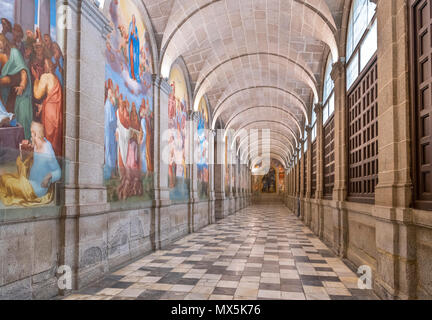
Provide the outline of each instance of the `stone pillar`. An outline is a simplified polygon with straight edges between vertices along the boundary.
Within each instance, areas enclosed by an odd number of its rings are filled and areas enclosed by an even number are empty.
[[[186,143],[188,146],[188,150],[186,150],[189,157],[189,161],[186,161],[188,169],[188,174],[190,182],[190,188],[188,210],[188,220],[189,228],[188,226],[189,233],[194,233],[196,225],[195,213],[197,210],[196,205],[199,200],[198,191],[198,184],[197,163],[195,157],[195,145],[197,130],[195,129],[197,126],[197,121],[195,118],[195,111],[190,110],[188,114],[187,128],[186,129],[188,133],[188,138],[186,138]]]
[[[316,177],[317,181],[315,197],[317,199],[322,199],[324,190],[324,138],[323,115],[323,107],[321,103],[315,105],[315,112],[317,119],[316,125],[317,131],[317,141],[316,139],[317,147],[317,155],[316,159],[317,163],[317,170]]]
[[[291,198],[294,194],[294,188],[293,190],[294,186],[294,178],[293,180],[295,168],[293,165],[290,169],[289,180],[289,194]]]
[[[301,143],[299,159],[299,197],[301,205],[300,210],[300,217],[303,222],[304,220],[304,206],[305,192],[306,186],[305,181],[306,177],[304,177],[304,168],[307,164],[304,160],[305,141],[304,139]]]
[[[294,156],[292,172],[292,181],[293,185],[292,186],[292,197],[295,198],[297,197],[297,171],[296,156]]]
[[[378,137],[379,151],[379,183],[376,188],[374,214],[376,219],[377,275],[374,279],[376,290],[381,296],[389,298],[411,299],[416,297],[416,248],[414,244],[416,240],[415,229],[413,225],[413,216],[409,208],[412,199],[411,160],[410,138],[409,61],[406,54],[409,50],[408,17],[407,1],[401,0],[392,1],[377,1],[378,41],[378,115],[379,131]]]
[[[246,174],[246,166],[245,164],[241,164],[241,181],[240,185],[241,191],[241,209],[243,209],[246,205],[245,203],[246,191],[244,187],[245,186]]]
[[[289,169],[285,169],[284,184],[285,188],[283,196],[283,201],[285,205],[288,205],[288,197],[290,193],[289,189],[291,188],[289,181],[290,179],[291,172]]]
[[[20,24],[24,31],[27,30],[34,30],[35,17],[35,13],[37,9],[36,7],[35,9],[35,1],[23,0],[15,0],[14,11],[14,17],[15,23]]]
[[[316,139],[317,147],[317,155],[316,159],[317,163],[316,182],[317,183],[316,188],[315,199],[319,200],[317,208],[318,212],[318,225],[317,227],[318,231],[318,235],[321,239],[323,237],[324,229],[324,211],[320,200],[322,200],[324,192],[324,138],[323,115],[323,104],[319,103],[315,105],[315,112],[317,120],[316,124],[317,132],[317,141]]]
[[[301,164],[300,163],[298,151],[297,150],[296,158],[295,175],[295,197],[298,199],[300,199],[301,195],[300,191],[301,187],[300,186],[301,182],[299,178],[299,173]]]
[[[249,163],[248,168],[248,205],[251,205],[252,191],[252,173],[251,166]]]
[[[106,252],[107,236],[105,231],[107,223],[107,216],[99,214],[107,211],[107,195],[103,179],[104,153],[104,120],[102,108],[104,103],[105,63],[104,53],[106,37],[109,30],[109,23],[99,10],[86,1],[69,0],[62,2],[69,7],[70,19],[73,28],[61,30],[63,34],[60,38],[66,40],[59,43],[67,59],[65,60],[66,80],[64,103],[65,107],[64,156],[64,205],[60,221],[61,229],[59,233],[60,245],[59,265],[69,266],[72,270],[72,290],[79,289],[91,282],[101,278],[108,270],[108,260]],[[59,292],[63,294],[68,292]]]
[[[229,210],[229,214],[233,214],[235,211],[235,200],[234,196],[233,189],[232,177],[234,173],[233,162],[234,164],[233,158],[233,154],[231,146],[231,136],[228,136],[228,146],[227,150],[228,154],[227,158],[229,162],[228,165],[228,170],[229,174],[228,179],[228,184],[229,188],[228,192]]]
[[[217,136],[215,148],[215,173],[214,177],[215,195],[215,213],[216,219],[222,219],[226,216],[227,212],[225,190],[225,147],[224,130],[217,130]]]
[[[300,175],[302,166],[302,162],[300,159],[300,155],[302,148],[299,148],[296,152],[296,163],[297,161],[295,174],[296,188],[295,195],[294,212],[296,216],[300,217],[301,220],[302,218],[301,202],[302,196],[302,191],[301,193],[302,187],[302,180]]]
[[[306,162],[307,170],[307,175],[306,179],[307,183],[306,188],[306,199],[310,200],[311,199],[312,181],[312,136],[311,138],[312,127],[308,126],[307,129],[307,142],[308,148],[306,152],[307,154],[307,164]]]
[[[312,177],[312,127],[308,126],[307,129],[307,140],[308,148],[306,152],[307,152],[307,160],[305,164],[307,167],[307,177],[305,177],[306,181],[307,181],[305,201],[304,200],[305,214],[304,212],[305,219],[305,223],[307,226],[311,226],[311,219],[312,221],[311,212],[311,203]]]
[[[291,169],[287,169],[285,172],[285,201],[287,201],[290,194],[290,187]]]
[[[39,27],[42,35],[49,34],[50,34],[50,0],[39,0]],[[33,29],[32,27],[31,30]]]
[[[234,169],[235,181],[234,187],[235,201],[235,211],[237,212],[239,209],[239,200],[240,194],[238,186],[239,186],[239,178],[240,180],[239,173],[238,156],[236,153],[235,160],[235,165]]]
[[[345,201],[347,194],[347,156],[348,152],[346,139],[347,135],[347,125],[346,90],[346,68],[345,61],[341,59],[333,65],[331,76],[334,83],[335,105],[335,111],[334,115],[335,127],[335,184],[333,194],[333,199],[339,201]]]
[[[215,221],[215,147],[214,149],[215,144],[215,140],[214,131],[209,131],[209,136],[208,153],[209,165],[208,163],[209,169],[209,224],[213,224]]]
[[[348,228],[347,213],[341,203],[346,200],[347,194],[347,175],[348,165],[347,161],[348,157],[347,143],[346,139],[347,135],[347,118],[346,95],[346,68],[345,59],[343,57],[333,65],[331,75],[334,82],[335,106],[334,120],[335,126],[335,184],[333,192],[333,199],[335,203],[335,207],[333,211],[334,248],[341,257],[345,258],[346,254],[348,238]]]
[[[154,95],[155,99],[154,110],[155,123],[154,134],[155,139],[154,146],[154,201],[155,213],[152,222],[152,226],[155,233],[154,239],[154,248],[159,249],[169,242],[163,235],[169,235],[169,230],[163,233],[163,229],[168,229],[170,224],[169,217],[169,206],[171,205],[170,196],[170,190],[168,185],[169,177],[168,173],[169,165],[168,154],[164,151],[169,150],[168,139],[168,107],[169,96],[172,89],[167,80],[154,75],[153,79],[154,85]]]

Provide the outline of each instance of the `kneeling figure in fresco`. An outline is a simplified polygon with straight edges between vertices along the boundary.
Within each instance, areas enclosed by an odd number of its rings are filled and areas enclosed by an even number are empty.
[[[52,145],[45,137],[43,124],[33,122],[31,126],[31,133],[33,145],[26,142],[21,145],[21,153],[16,162],[17,166],[17,174],[5,174],[0,177],[0,200],[7,206],[19,205],[27,207],[48,204],[52,202],[54,195],[54,191],[53,184],[61,179],[61,169],[55,155]]]

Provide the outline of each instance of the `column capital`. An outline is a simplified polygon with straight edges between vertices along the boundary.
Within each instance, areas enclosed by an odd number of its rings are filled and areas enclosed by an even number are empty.
[[[152,77],[154,85],[162,90],[162,92],[163,92],[168,95],[171,94],[172,90],[172,88],[169,83],[169,80],[161,77],[159,75],[155,74],[153,74]]]
[[[302,151],[302,150],[304,147],[304,145],[307,141],[307,139],[301,139],[299,140],[300,146],[296,149],[297,151],[297,155],[299,155]]]
[[[313,110],[317,115],[322,112],[323,108],[323,106],[322,102],[319,102],[314,104],[314,108]]]
[[[333,81],[336,81],[341,75],[345,73],[346,65],[346,61],[345,57],[341,57],[339,60],[332,65],[331,77]]]

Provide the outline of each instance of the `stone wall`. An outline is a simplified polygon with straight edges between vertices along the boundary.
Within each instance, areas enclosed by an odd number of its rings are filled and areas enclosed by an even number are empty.
[[[237,194],[226,200],[223,191],[215,194],[215,185],[223,189],[224,167],[210,165],[210,187],[208,200],[198,202],[196,192],[191,189],[189,200],[179,204],[170,203],[169,197],[167,167],[161,160],[161,152],[164,146],[161,134],[166,127],[169,84],[155,73],[153,78],[154,84],[155,139],[154,148],[155,178],[152,200],[146,201],[109,202],[103,179],[104,153],[104,121],[105,45],[110,26],[106,16],[88,1],[64,0],[63,4],[67,5],[73,28],[65,30],[59,37],[59,43],[65,53],[65,140],[64,184],[59,187],[59,201],[53,206],[34,208],[0,209],[0,299],[45,299],[69,292],[58,288],[59,266],[69,266],[72,272],[72,290],[78,290],[98,280],[117,268],[155,250],[162,249],[175,241],[216,221],[246,207],[249,203],[249,194]],[[215,182],[214,176],[221,178],[222,184]],[[190,171],[196,170],[196,166],[188,166]]]
[[[388,281],[389,271],[386,261],[381,258],[382,253],[377,244],[382,243],[392,244],[391,232],[378,232],[377,225],[382,223],[381,218],[375,215],[375,206],[348,202],[343,202],[339,208],[336,202],[328,200],[304,199],[302,203],[302,219],[309,228],[340,257],[345,259],[355,269],[365,265],[371,267],[374,283],[374,289],[381,298],[398,298],[405,299],[403,287],[400,287],[400,293],[393,295],[394,288],[388,287],[383,288],[381,281]],[[416,271],[415,275],[406,274],[406,267],[398,271],[398,275],[401,279],[400,285],[412,281],[415,289],[411,298],[430,299],[432,284],[431,270],[432,250],[431,240],[432,234],[432,221],[430,217],[430,212],[410,209],[406,213],[412,215],[414,220],[412,224],[414,236],[411,243],[400,243],[401,249],[405,246],[416,248]],[[287,196],[285,202],[290,211],[294,213],[296,197]],[[340,221],[341,215],[345,216],[346,222]],[[403,228],[397,232],[404,232]],[[317,212],[322,212],[321,216]],[[404,285],[406,289],[409,285]]]
[[[322,188],[323,179],[322,157],[318,156],[317,191],[315,197],[311,197],[310,190],[311,175],[310,150],[307,163],[297,157],[297,164],[289,172],[288,187],[284,202],[291,212],[297,212],[297,203],[300,199],[300,217],[311,230],[333,249],[336,254],[347,261],[354,268],[366,265],[372,269],[373,288],[380,297],[386,299],[423,299],[432,297],[432,244],[432,221],[430,212],[414,209],[411,201],[414,197],[412,178],[413,174],[411,157],[412,141],[410,129],[410,93],[409,78],[410,74],[408,12],[407,1],[400,0],[388,1],[377,0],[378,42],[377,64],[378,68],[378,108],[379,182],[376,188],[374,204],[357,203],[348,201],[347,175],[348,153],[346,144],[348,132],[346,117],[346,67],[344,57],[333,65],[332,75],[335,85],[335,180],[332,200],[323,199]],[[343,26],[340,38],[340,48],[341,58],[345,53],[346,30]],[[303,172],[303,166],[308,166],[308,176],[298,179],[298,171]],[[349,1],[346,6],[343,21],[348,22],[350,8]],[[318,141],[322,141],[323,130],[321,126],[318,131]],[[297,155],[302,154],[303,143]]]

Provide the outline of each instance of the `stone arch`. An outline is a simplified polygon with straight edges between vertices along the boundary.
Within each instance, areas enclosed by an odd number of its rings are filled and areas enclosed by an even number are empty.
[[[309,120],[308,111],[306,105],[300,97],[296,94],[288,90],[282,88],[270,86],[261,86],[259,87],[250,87],[239,90],[229,95],[215,107],[215,109],[213,112],[213,122],[220,118],[224,111],[229,105],[228,103],[233,99],[237,99],[237,96],[251,90],[267,90],[271,91],[274,90],[286,96],[289,102],[290,102],[298,108],[302,110],[304,118]]]
[[[254,106],[241,110],[243,111],[240,111],[234,115],[227,121],[226,126],[226,130],[230,129],[231,124],[236,118],[245,113],[253,112],[254,111],[258,111],[255,109],[266,109],[270,112],[271,109],[273,109],[288,115],[289,118],[293,120],[293,121],[296,125],[299,131],[299,136],[301,133],[301,129],[299,121],[295,118],[293,114],[285,109],[277,106]]]
[[[295,153],[297,146],[293,144],[292,139],[292,134],[288,134],[287,131],[283,131],[277,130],[273,128],[270,133],[270,138],[273,139],[281,139],[285,142],[288,143],[288,147],[291,147],[292,152]],[[250,141],[250,134],[246,137],[244,137],[239,140],[239,146],[242,146],[246,141]],[[254,129],[262,130],[265,128],[257,127],[256,128],[252,128],[249,130],[256,130]],[[258,141],[260,141],[264,139],[262,137],[258,137]],[[278,135],[278,137],[277,138],[273,135]],[[282,128],[285,129],[287,128]]]
[[[280,147],[278,146],[274,146],[272,145],[270,149],[270,153],[274,152],[278,152],[282,157],[282,155],[287,159],[291,158],[290,157],[290,154]],[[253,152],[259,150],[259,149],[261,146],[256,145],[248,151],[240,155],[242,156],[246,155],[248,160],[250,160],[251,154]]]
[[[271,142],[276,144],[280,146],[284,146],[289,152],[292,156],[294,153],[294,146],[293,146],[291,141],[287,138],[286,139],[283,135],[280,137],[271,137]],[[251,142],[249,141],[249,137],[247,137],[248,139],[245,138],[239,141],[239,145],[237,151],[238,152],[242,152],[241,150],[244,144],[244,143],[249,142],[249,145],[246,145],[243,149],[243,154],[245,149],[246,150],[251,146]],[[259,139],[253,142],[259,145],[263,145],[265,141],[261,138],[257,138]],[[288,148],[286,144],[288,143],[291,148],[291,149]]]
[[[324,93],[325,77],[326,67],[327,67],[325,62],[322,66],[322,70],[320,82],[321,84],[319,88],[319,92],[318,93],[320,98],[319,100],[321,104],[323,102],[322,99]],[[327,49],[323,51],[322,60],[327,62],[328,58],[331,53],[331,51]]]
[[[234,135],[233,140],[235,140],[238,136],[238,132],[239,132],[243,129],[245,129],[250,126],[253,125],[260,123],[272,124],[278,126],[282,127],[285,129],[287,129],[287,132],[293,137],[297,147],[299,144],[299,140],[297,136],[295,134],[293,130],[282,122],[281,122],[274,120],[266,120],[260,121],[262,120],[257,120],[248,123],[244,125],[240,128],[238,129],[236,134]],[[273,128],[269,128],[271,132],[272,129]]]
[[[321,41],[329,46],[334,53],[334,57],[338,58],[337,46],[333,31],[334,29],[334,21],[331,15],[325,14],[318,14],[323,8],[327,7],[327,13],[328,11],[328,7],[325,2],[321,0],[309,1],[306,6],[306,2],[296,1],[289,4],[292,6],[296,4],[300,6],[297,10],[302,15],[299,19],[306,21],[313,21],[313,28],[303,28],[301,32]],[[183,15],[173,11],[171,15],[175,15],[179,17],[176,22],[174,17],[172,23],[167,25],[165,29],[166,36],[162,39],[161,60],[161,72],[163,76],[165,72],[164,70],[172,63],[168,60],[174,60],[175,56],[167,58],[167,53],[171,47],[175,48],[181,54],[182,50],[180,50],[175,41],[176,37],[180,38],[182,36],[178,36],[180,30],[186,29],[186,33],[194,24],[194,19],[204,22],[207,22],[204,16],[207,10],[217,10],[212,7],[222,2],[219,0],[214,0],[199,6],[201,7],[196,6],[189,11],[185,12]],[[333,23],[328,24],[329,18]],[[315,8],[318,4],[321,8]],[[325,19],[322,17],[324,16],[328,17]],[[210,11],[207,15],[211,15]],[[184,36],[182,38],[184,41]]]
[[[291,66],[291,72],[293,72],[293,78],[294,78],[308,86],[312,92],[315,100],[317,102],[319,98],[315,76],[303,66],[288,57],[278,54],[267,52],[255,52],[233,57],[219,64],[208,73],[200,79],[199,79],[194,93],[199,96],[213,87],[211,77],[217,77],[218,73],[224,74],[225,70],[232,70],[234,65],[242,63],[241,59],[257,56],[258,57],[266,57],[275,58],[280,66]]]
[[[286,160],[284,160],[282,156],[276,153],[274,153],[270,155],[270,164],[273,156],[276,160],[277,160],[283,165],[286,170],[287,166],[288,168]],[[259,156],[251,160],[251,165],[250,169],[252,170],[253,168],[258,162],[263,160],[263,158]]]

